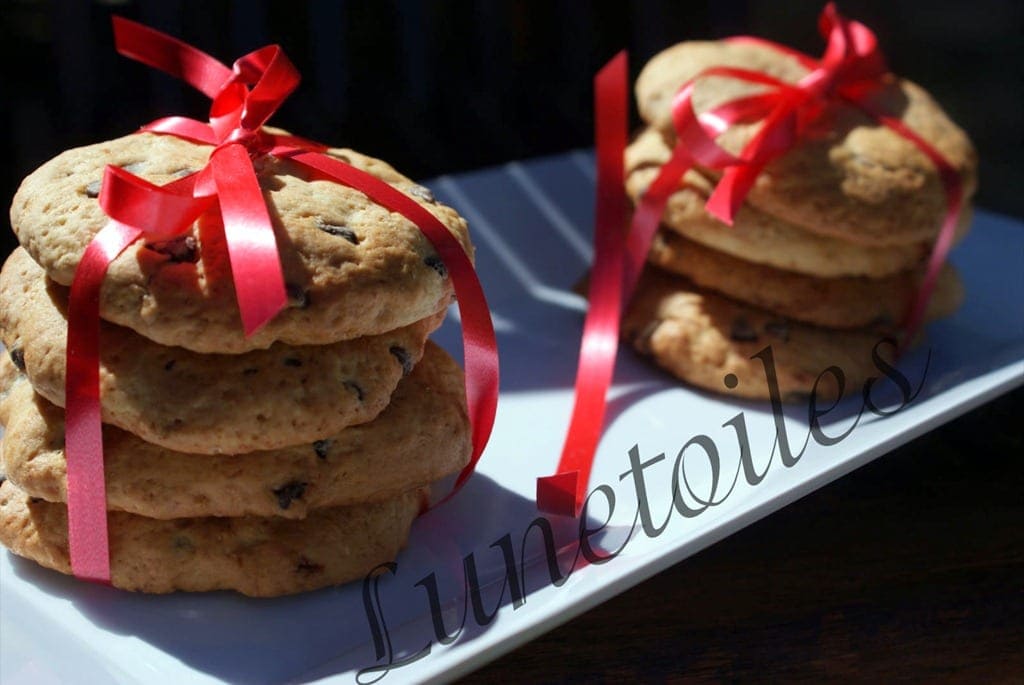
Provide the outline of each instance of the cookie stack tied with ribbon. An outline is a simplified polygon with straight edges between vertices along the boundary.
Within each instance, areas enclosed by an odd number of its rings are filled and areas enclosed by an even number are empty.
[[[625,52],[615,57],[595,76],[595,132],[597,171],[594,256],[576,380],[574,408],[556,473],[537,479],[538,507],[555,514],[580,515],[603,423],[620,336],[680,378],[696,386],[735,397],[769,399],[777,416],[784,400],[814,402],[821,384],[823,404],[862,389],[867,404],[873,380],[892,370],[892,356],[917,339],[923,320],[952,312],[962,297],[960,282],[944,261],[956,237],[967,232],[970,198],[976,188],[976,155],[970,142],[923,89],[888,72],[874,33],[863,24],[843,18],[830,2],[821,13],[819,27],[827,45],[820,60],[773,42],[748,36],[675,45],[654,57],[641,72],[634,89],[646,128],[628,145],[628,72]]]
[[[59,571],[143,592],[234,590],[253,596],[283,595],[354,580],[397,555],[415,518],[428,504],[428,486],[476,461],[490,425],[480,426],[479,392],[469,396],[475,422],[471,427],[464,375],[452,358],[428,340],[457,294],[475,306],[474,325],[493,333],[478,281],[470,277],[472,251],[464,218],[383,162],[347,149],[329,149],[243,120],[267,101],[267,86],[281,81],[280,53],[264,48],[228,68],[217,63],[182,77],[192,83],[219,72],[210,125],[179,118],[157,121],[138,134],[62,153],[26,178],[14,199],[10,220],[22,246],[9,257],[0,276],[0,326],[9,357],[0,368],[0,417],[5,427],[2,456],[7,481],[0,485],[0,541],[17,554]],[[165,51],[198,51],[129,21],[114,25],[122,53],[154,40]],[[259,262],[268,243],[271,259]]]
[[[700,387],[737,396],[768,398],[769,392],[763,349],[770,346],[779,389],[784,400],[807,397],[820,374],[831,366],[842,370],[848,391],[858,392],[866,379],[879,373],[871,353],[882,338],[898,338],[910,319],[930,319],[951,314],[963,297],[955,269],[939,260],[928,262],[946,216],[952,238],[964,236],[970,222],[969,202],[976,185],[976,157],[970,141],[921,87],[885,72],[872,35],[861,25],[840,19],[830,7],[824,15],[830,47],[820,62],[773,44],[748,38],[678,44],[653,57],[641,72],[634,89],[645,127],[626,150],[626,188],[637,206],[662,173],[660,197],[647,203],[664,207],[648,255],[649,264],[623,322],[623,335],[636,348],[681,378]],[[952,208],[944,175],[955,177],[961,192],[958,208]]]

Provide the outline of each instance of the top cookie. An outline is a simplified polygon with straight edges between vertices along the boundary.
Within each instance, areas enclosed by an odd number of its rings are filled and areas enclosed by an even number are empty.
[[[832,99],[821,118],[813,124],[795,147],[765,167],[746,199],[749,204],[773,216],[815,232],[866,245],[900,245],[934,239],[947,207],[939,175],[933,163],[913,144],[854,107]],[[660,130],[673,145],[676,137],[671,123],[671,101],[681,85],[711,66],[731,66],[756,70],[795,84],[808,71],[793,58],[757,45],[722,42],[684,42],[659,53],[646,65],[635,84],[640,116]],[[939,151],[962,176],[967,198],[976,189],[976,154],[968,138],[922,88],[908,81],[889,76],[869,100],[872,108],[897,118]],[[709,77],[696,83],[693,101],[696,112],[703,112],[725,102],[762,91],[764,87],[720,77]],[[732,126],[718,141],[725,148],[737,154],[759,129],[760,123]]]
[[[323,344],[391,331],[435,314],[450,305],[454,293],[447,272],[430,242],[413,223],[373,202],[356,190],[325,180],[316,180],[298,164],[267,156],[254,162],[273,225],[291,305],[249,339],[243,334],[219,217],[212,211],[195,223],[189,235],[170,244],[134,243],[111,264],[101,293],[101,316],[165,345],[181,346],[201,353],[234,353],[266,348],[276,341],[292,344]],[[87,244],[108,221],[97,200],[105,165],[116,165],[160,186],[204,165],[212,148],[165,135],[142,133],[63,152],[26,177],[14,198],[10,222],[21,243],[52,280],[68,286]],[[472,256],[466,223],[454,210],[437,202],[428,189],[417,185],[383,162],[347,149],[331,149],[330,154],[385,181],[413,198],[446,225]]]

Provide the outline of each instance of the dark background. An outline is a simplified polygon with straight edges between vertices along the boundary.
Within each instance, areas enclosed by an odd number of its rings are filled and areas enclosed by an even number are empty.
[[[591,3],[572,0],[464,2],[300,2],[0,0],[0,126],[4,129],[0,192],[7,202],[23,176],[63,149],[124,135],[156,117],[175,113],[204,118],[208,103],[176,81],[115,55],[108,20],[113,11],[174,34],[229,63],[241,54],[271,42],[281,43],[305,80],[272,123],[325,142],[356,147],[419,179],[590,145],[592,125],[590,80],[595,70],[623,46],[630,50],[633,77],[647,58],[676,41],[748,33],[770,38],[818,55],[823,47],[815,26],[821,2],[756,0],[697,3],[670,1]],[[1021,628],[1024,624],[1021,429],[1024,390],[1018,390],[905,446],[505,657],[471,678],[476,682],[634,680],[705,679],[926,681],[958,674],[963,681],[1017,680],[1024,671]],[[926,86],[970,134],[982,158],[979,206],[1024,218],[1021,155],[1024,4],[1018,0],[844,1],[839,10],[870,25],[878,33],[893,70]],[[3,255],[13,248],[13,236],[1,230]]]
[[[63,149],[120,136],[161,115],[182,114],[205,119],[207,101],[171,78],[118,56],[113,49],[109,18],[114,11],[175,35],[228,63],[248,51],[277,41],[303,74],[303,84],[271,122],[324,142],[349,146],[387,160],[408,175],[418,179],[591,144],[591,77],[619,48],[629,48],[633,77],[647,58],[676,41],[748,33],[774,39],[818,56],[823,46],[815,25],[821,2],[757,0],[696,3],[662,0],[609,3],[555,0],[305,2],[164,0],[160,1],[0,0],[1,99],[4,136],[0,194],[10,199],[22,177]],[[839,10],[870,25],[879,35],[893,71],[926,85],[970,134],[981,152],[980,206],[1023,216],[1021,153],[1024,2],[934,0],[930,2],[847,0]],[[13,248],[13,239],[4,231],[4,254]]]

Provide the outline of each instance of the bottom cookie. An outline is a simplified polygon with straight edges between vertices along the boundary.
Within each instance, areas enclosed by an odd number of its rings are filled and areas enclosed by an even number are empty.
[[[623,320],[622,335],[639,351],[681,379],[698,387],[736,397],[768,399],[774,391],[784,401],[803,401],[819,385],[821,397],[835,396],[837,387],[836,374],[825,371],[833,366],[841,370],[844,394],[860,391],[867,379],[883,375],[874,357],[875,348],[886,359],[892,360],[893,346],[882,342],[884,335],[860,329],[839,331],[793,322],[781,316],[734,301],[699,288],[686,279],[647,266]],[[774,390],[769,382],[769,376],[774,376]]]
[[[405,544],[411,524],[425,501],[426,492],[418,489],[386,501],[366,505],[315,510],[303,520],[290,520],[273,517],[205,518],[157,520],[114,511],[108,515],[112,584],[121,589],[151,593],[191,591],[234,590],[249,596],[271,597],[307,591],[362,578],[379,564],[392,560]],[[0,542],[18,555],[65,574],[71,573],[68,551],[66,506],[32,499],[8,481],[0,485]]]

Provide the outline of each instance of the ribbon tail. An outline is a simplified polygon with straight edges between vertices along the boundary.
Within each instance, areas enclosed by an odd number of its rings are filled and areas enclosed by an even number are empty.
[[[724,171],[722,176],[708,200],[705,206],[707,212],[723,223],[732,226],[735,217],[761,169],[746,165],[730,167]]]
[[[939,151],[900,120],[877,111],[860,101],[848,100],[867,114],[914,144],[937,168],[946,198],[947,206],[938,235],[932,249],[923,278],[904,318],[900,349],[905,350],[910,346],[922,327],[929,303],[942,267],[954,242],[957,224],[963,207],[964,196],[963,181],[959,173]]]
[[[576,380],[575,402],[568,432],[556,474],[537,479],[537,503],[539,509],[555,515],[578,516],[585,499],[594,457],[603,427],[606,405],[606,396],[613,374],[618,343],[625,260],[625,228],[628,209],[625,195],[623,162],[628,128],[627,85],[628,73],[626,52],[620,52],[595,77],[595,128],[598,174],[595,231],[595,260],[589,286],[590,305],[585,320]]]
[[[664,164],[656,177],[641,198],[633,214],[626,242],[626,261],[623,281],[624,295],[622,299],[623,305],[629,301],[638,282],[655,234],[659,227],[670,197],[680,186],[681,181],[687,172],[693,165],[693,160],[686,146],[678,143],[669,160]]]
[[[496,338],[486,298],[472,262],[458,239],[432,214],[422,206],[384,181],[329,156],[314,152],[293,151],[288,154],[289,158],[319,172],[332,180],[362,192],[371,200],[403,216],[417,226],[436,249],[452,280],[462,323],[466,394],[472,429],[472,453],[468,464],[460,473],[451,492],[433,506],[438,506],[453,497],[470,478],[482,456],[492,431],[497,409],[499,382],[499,362]]]
[[[112,220],[91,241],[76,270],[69,295],[65,395],[65,434],[69,555],[73,574],[82,579],[109,584],[111,578],[107,521],[99,373],[100,291],[108,266],[142,231]]]
[[[948,208],[940,232],[931,252],[924,276],[906,315],[903,327],[903,335],[900,345],[900,350],[906,350],[913,342],[923,324],[930,300],[935,288],[939,274],[953,244],[958,220],[963,200],[962,185],[957,175],[955,182],[947,182],[945,186]]]
[[[225,83],[231,79],[233,71],[214,58],[192,46],[159,31],[120,16],[112,16],[112,23],[116,50],[124,56],[160,70],[188,83],[211,99],[216,97]]]
[[[274,231],[267,208],[247,151],[242,145],[232,144],[219,149],[211,159],[212,175],[217,188],[234,284],[244,331],[247,337],[259,330],[287,305],[287,296]]]

